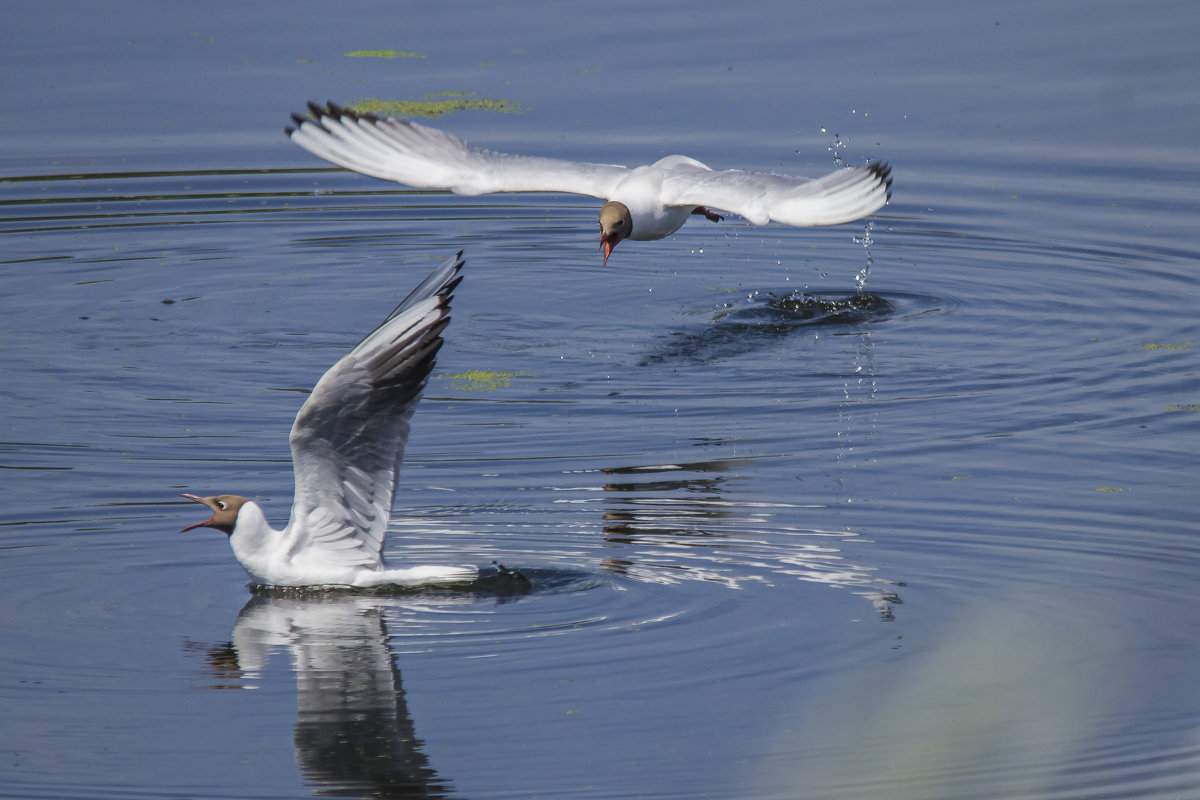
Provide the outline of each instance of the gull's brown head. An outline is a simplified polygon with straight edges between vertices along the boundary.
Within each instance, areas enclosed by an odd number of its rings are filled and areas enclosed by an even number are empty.
[[[603,205],[598,215],[601,231],[600,248],[603,252],[603,262],[606,266],[607,260],[613,249],[620,241],[630,237],[632,230],[632,222],[630,212],[627,206],[619,202],[609,201]]]
[[[245,503],[249,502],[247,498],[234,495],[222,495],[207,497],[184,493],[179,496],[207,506],[213,512],[212,517],[208,520],[185,527],[179,532],[185,532],[201,527],[210,527],[221,531],[228,535],[232,535],[240,509]]]

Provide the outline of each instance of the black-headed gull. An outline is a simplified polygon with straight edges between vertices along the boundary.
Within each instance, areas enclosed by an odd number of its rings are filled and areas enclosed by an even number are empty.
[[[386,569],[380,554],[390,516],[397,477],[409,431],[409,422],[432,370],[449,318],[449,306],[464,263],[461,251],[435,270],[367,337],[323,375],[299,411],[290,434],[295,476],[295,494],[290,521],[282,531],[271,528],[258,504],[240,495],[181,496],[210,507],[213,517],[182,530],[211,527],[227,534],[235,556],[256,583],[272,586],[408,586],[468,582],[478,577],[476,567],[428,565]]]
[[[890,199],[891,169],[885,161],[841,169],[817,179],[735,170],[715,171],[698,161],[681,155],[666,156],[653,164],[636,168],[497,153],[471,146],[451,134],[411,122],[357,113],[329,102],[325,107],[309,102],[310,118],[293,114],[294,127],[285,128],[292,140],[313,154],[350,170],[420,188],[448,189],[463,196],[502,192],[564,192],[606,199],[599,216],[604,263],[620,240],[659,240],[677,231],[691,214],[699,214],[715,222],[722,218],[710,209],[732,212],[759,226],[772,221],[800,227],[831,225],[853,221],[877,211]]]

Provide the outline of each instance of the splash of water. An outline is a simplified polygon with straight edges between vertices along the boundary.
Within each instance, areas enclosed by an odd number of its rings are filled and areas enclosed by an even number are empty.
[[[873,257],[869,248],[873,242],[872,233],[875,228],[875,223],[871,220],[866,220],[862,236],[854,236],[854,242],[862,246],[866,257],[864,265],[855,277],[858,294],[863,294],[865,290],[865,285],[870,274],[870,270],[873,263]]]
[[[843,139],[837,132],[833,132],[833,141],[827,148],[832,155],[836,167],[841,168],[845,166],[842,156],[842,152],[846,150],[849,142],[849,139]],[[827,133],[827,129],[821,126],[820,131],[823,134]]]
[[[866,283],[869,277],[873,259],[869,248],[873,241],[871,234],[875,228],[874,222],[867,220],[862,236],[854,236],[854,242],[861,245],[864,249],[866,257],[864,265],[855,277],[855,281],[858,294],[864,294]],[[834,132],[832,141],[827,149],[832,155],[836,167],[841,168],[847,166],[842,156],[847,149],[850,139],[841,137],[840,133]],[[858,112],[852,108],[849,113],[852,117]],[[828,132],[825,127],[821,127],[819,131],[823,134]]]

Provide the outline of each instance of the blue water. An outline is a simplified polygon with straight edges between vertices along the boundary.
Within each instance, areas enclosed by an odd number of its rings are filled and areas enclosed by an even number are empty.
[[[1200,797],[1198,575],[1200,160],[1194,53],[1200,16],[1188,3],[938,4],[553,4],[45,4],[13,8],[0,32],[0,609],[0,797],[941,798]],[[386,551],[391,558],[518,566],[535,578],[534,591],[373,597],[255,597],[219,533],[175,533],[199,519],[180,491],[251,495],[282,525],[293,491],[287,431],[307,389],[437,263],[461,248],[469,261],[437,368],[415,420]],[[717,167],[820,174],[838,164],[885,158],[894,166],[894,201],[872,220],[817,231],[694,220],[664,242],[627,242],[601,267],[593,199],[552,195],[459,196],[420,192],[330,168],[286,140],[282,128],[307,100],[422,100],[431,95],[506,100],[518,113],[467,110],[430,121],[476,144],[504,151],[633,165],[678,151]],[[408,51],[395,58],[346,56],[357,49]]]

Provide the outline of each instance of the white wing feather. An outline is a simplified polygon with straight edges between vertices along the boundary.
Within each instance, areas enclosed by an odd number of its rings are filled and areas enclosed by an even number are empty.
[[[723,210],[740,215],[755,225],[764,225],[771,221],[801,227],[838,224],[855,220],[874,212],[886,204],[890,196],[891,168],[885,163],[873,163],[867,165],[842,169],[818,179],[734,170],[714,171],[697,166],[673,163],[671,170],[674,174],[664,180],[660,199],[666,206],[701,206]]]
[[[286,129],[292,140],[315,155],[353,171],[419,188],[449,189],[464,196],[500,192],[564,192],[611,199],[622,181],[636,171],[619,166],[503,154],[477,148],[446,132],[410,122],[357,113],[331,103],[324,107],[309,103],[311,117],[293,116],[296,127]],[[715,171],[688,157],[670,156],[635,172],[658,181],[652,202],[662,206],[700,206],[735,213],[760,226],[772,221],[795,226],[832,225],[852,221],[877,211],[890,200],[891,168],[884,162],[842,169],[817,179],[733,170]]]
[[[324,374],[297,415],[290,438],[295,474],[295,497],[288,534],[292,554],[308,549],[319,550],[324,558],[346,566],[380,567],[381,551],[390,515],[397,478],[409,432],[409,423],[442,345],[441,333],[449,321],[449,306],[463,263],[461,251],[432,273],[376,329]]]
[[[584,163],[549,158],[509,155],[476,148],[449,133],[415,123],[354,112],[329,102],[326,108],[310,102],[311,118],[292,115],[296,126],[286,130],[293,141],[315,155],[350,170],[417,188],[448,189],[463,196],[500,192],[562,192],[606,198],[629,170],[623,166]]]

